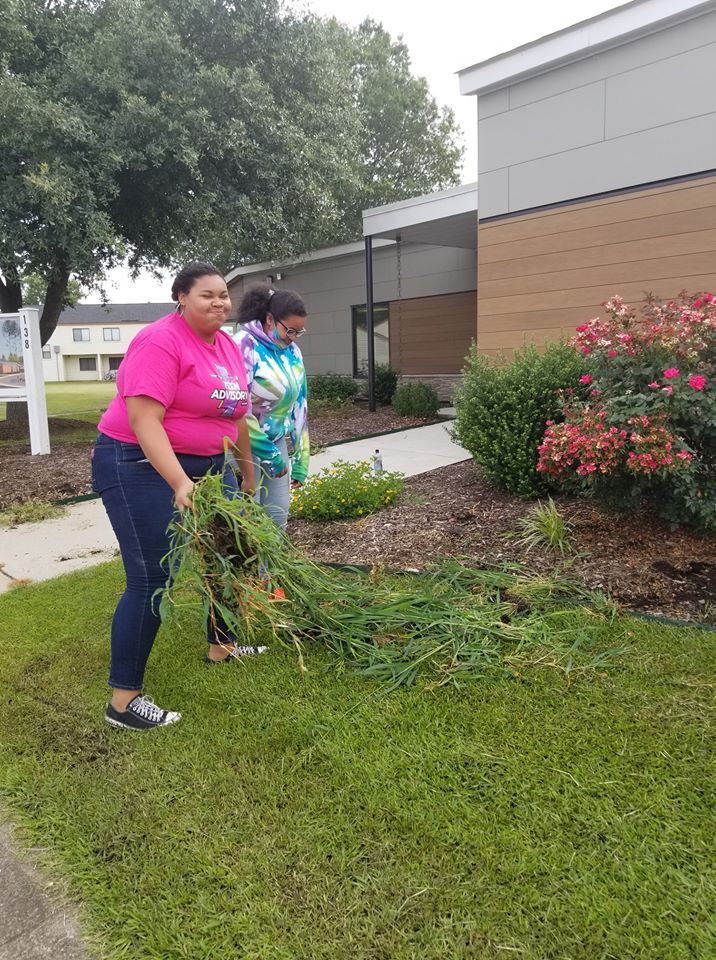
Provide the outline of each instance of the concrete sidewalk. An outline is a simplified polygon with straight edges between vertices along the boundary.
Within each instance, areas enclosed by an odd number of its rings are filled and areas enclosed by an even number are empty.
[[[0,822],[0,960],[90,960],[80,938],[78,924],[72,909],[55,892],[53,883],[46,880],[27,855],[20,855],[12,838],[12,832],[8,824]]]
[[[116,540],[100,500],[94,499],[68,506],[63,517],[12,528],[0,528],[0,594],[22,580],[41,581],[106,561],[117,555],[118,550]],[[327,447],[312,458],[310,476],[339,460],[354,462],[371,458],[377,448],[382,454],[384,469],[412,476],[469,459],[469,453],[452,441],[449,434],[450,422],[445,422]]]

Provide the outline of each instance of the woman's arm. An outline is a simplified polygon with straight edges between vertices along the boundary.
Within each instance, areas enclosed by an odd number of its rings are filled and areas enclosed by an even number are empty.
[[[146,396],[126,397],[126,403],[130,425],[150,463],[174,491],[177,506],[180,510],[191,505],[191,494],[193,483],[181,466],[172,448],[163,424],[165,409],[158,401]]]
[[[256,486],[255,469],[252,455],[249,431],[246,417],[243,417],[237,421],[237,430],[238,432],[236,444],[239,454],[237,461],[242,477],[241,491],[251,495],[255,490]]]

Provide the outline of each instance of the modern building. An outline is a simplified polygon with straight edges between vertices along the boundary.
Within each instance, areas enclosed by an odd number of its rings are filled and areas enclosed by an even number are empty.
[[[716,290],[716,0],[636,0],[465,69],[458,74],[462,94],[475,97],[478,114],[478,183],[363,212],[364,243],[312,253],[291,263],[244,265],[227,276],[234,302],[249,283],[269,277],[275,285],[293,287],[306,297],[311,335],[303,341],[309,372],[363,373],[367,359],[365,330],[366,258],[372,261],[376,362],[388,361],[404,376],[434,379],[446,389],[456,381],[473,338],[483,354],[508,353],[519,345],[569,335],[577,324],[601,313],[601,303],[616,293],[636,304],[650,292],[667,299],[685,290]]]
[[[390,363],[404,377],[432,381],[444,396],[449,396],[462,368],[464,359],[475,336],[476,294],[477,185],[466,186],[365,211],[364,224],[369,223],[375,239],[373,243],[374,338],[377,363]],[[274,287],[294,289],[304,298],[309,315],[309,335],[300,341],[309,375],[330,372],[356,376],[365,375],[367,363],[365,245],[361,242],[317,251],[290,262],[253,264],[236,268],[226,278],[235,308],[245,290],[255,283],[269,281]]]
[[[716,2],[712,0],[637,0],[459,72],[461,93],[477,97],[479,189],[477,344],[481,352],[491,354],[516,347],[526,339],[543,342],[600,313],[600,304],[614,293],[636,303],[649,291],[668,299],[684,288],[694,292],[716,288]]]
[[[133,337],[148,323],[173,311],[176,306],[172,303],[151,303],[147,304],[79,304],[62,312],[55,331],[42,352],[45,382],[87,380],[101,380],[115,373]]]

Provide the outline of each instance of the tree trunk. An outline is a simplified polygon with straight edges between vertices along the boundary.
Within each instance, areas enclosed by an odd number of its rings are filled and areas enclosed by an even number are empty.
[[[20,310],[22,306],[22,293],[19,275],[14,266],[0,263],[0,269],[6,278],[4,282],[0,279],[0,312],[7,313],[14,313]]]
[[[48,285],[40,321],[41,343],[43,347],[50,339],[56,328],[58,320],[63,308],[65,295],[67,291],[70,273],[66,267],[60,266],[52,276]]]

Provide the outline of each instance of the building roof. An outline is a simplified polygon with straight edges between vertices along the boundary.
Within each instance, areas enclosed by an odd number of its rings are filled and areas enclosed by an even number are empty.
[[[412,198],[363,211],[363,236],[373,236],[373,249],[394,245],[398,235],[403,241],[474,248],[476,235],[477,183],[473,183]],[[364,240],[305,253],[290,260],[255,263],[240,266],[227,273],[225,279],[228,284],[240,277],[260,273],[273,274],[277,271],[306,263],[322,261],[364,253]]]
[[[239,277],[258,273],[272,274],[283,268],[293,267],[304,263],[317,262],[360,253],[364,252],[364,242],[360,241],[317,250],[300,255],[292,259],[279,261],[269,261],[247,264],[237,267],[226,274],[225,279],[228,284]],[[388,245],[387,241],[382,245]]]
[[[470,183],[442,191],[435,192],[363,211],[363,231],[365,236],[386,239],[475,249],[477,240],[478,183]]]
[[[123,323],[149,323],[176,310],[176,304],[172,302],[163,303],[99,304],[80,303],[73,307],[63,310],[58,321],[58,325],[69,325],[74,326],[99,324],[104,325]]]
[[[716,10],[716,0],[634,0],[630,2],[469,67],[458,72],[461,95],[486,94],[514,83],[526,80],[561,66],[578,61],[639,38],[658,32],[671,26],[697,17],[707,12]]]

